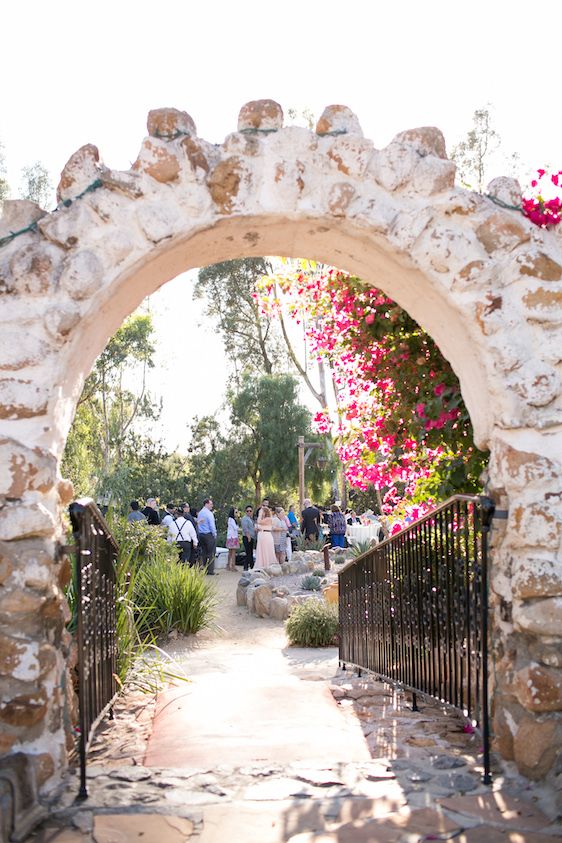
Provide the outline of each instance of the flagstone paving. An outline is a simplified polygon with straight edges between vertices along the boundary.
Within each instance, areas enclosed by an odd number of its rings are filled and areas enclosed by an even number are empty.
[[[453,840],[457,843],[547,843],[562,838],[552,794],[496,767],[492,787],[482,785],[479,735],[464,731],[459,718],[435,704],[421,703],[421,712],[413,712],[407,696],[368,676],[359,677],[338,669],[337,651],[287,648],[281,622],[252,617],[235,604],[236,575],[223,573],[215,579],[221,599],[221,631],[170,642],[169,651],[192,680],[167,689],[156,700],[132,693],[118,702],[115,720],[101,725],[89,759],[87,801],[76,802],[76,774],[69,775],[65,789],[51,809],[50,820],[29,839],[35,843],[180,843],[187,840],[208,843],[412,843],[433,840]]]

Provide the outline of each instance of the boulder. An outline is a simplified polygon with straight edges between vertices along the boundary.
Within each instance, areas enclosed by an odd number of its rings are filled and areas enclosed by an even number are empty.
[[[280,597],[272,597],[269,608],[269,614],[271,618],[278,620],[284,620],[288,618],[289,614],[289,606],[288,599]]]
[[[246,595],[248,587],[250,584],[250,580],[242,578],[239,582],[237,587],[236,596],[236,601],[238,606],[247,606],[247,600]]]
[[[254,598],[256,587],[252,582],[246,590],[246,605],[249,612],[252,613],[254,612]]]
[[[255,587],[253,595],[254,610],[255,614],[261,617],[269,616],[270,610],[270,605],[272,601],[272,590],[270,586],[266,584],[263,584]]]

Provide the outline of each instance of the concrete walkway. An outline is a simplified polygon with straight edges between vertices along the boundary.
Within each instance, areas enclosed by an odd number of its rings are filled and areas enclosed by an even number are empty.
[[[224,631],[209,640],[206,647],[182,652],[179,645],[172,652],[192,681],[169,690],[159,698],[144,764],[149,767],[211,767],[226,763],[239,766],[255,763],[306,761],[311,764],[368,761],[370,756],[358,719],[344,716],[329,689],[329,681],[338,668],[337,649],[296,649],[287,647],[283,626],[279,622],[250,617],[245,609],[236,606],[233,590],[237,577],[224,571],[218,582],[223,610],[219,619]]]
[[[459,720],[436,705],[422,704],[420,713],[413,713],[405,696],[378,682],[339,671],[336,648],[313,650],[287,648],[282,623],[253,617],[234,603],[238,576],[223,572],[215,579],[220,600],[220,630],[172,642],[166,648],[192,680],[164,691],[153,706],[133,694],[120,700],[116,720],[102,725],[92,752],[88,772],[89,800],[76,803],[76,776],[69,777],[67,788],[51,811],[50,820],[32,837],[33,843],[229,843],[419,843],[431,840],[453,840],[457,843],[560,843],[561,828],[552,821],[556,810],[546,794],[519,776],[496,769],[492,788],[481,785],[480,747],[477,735],[464,732]]]

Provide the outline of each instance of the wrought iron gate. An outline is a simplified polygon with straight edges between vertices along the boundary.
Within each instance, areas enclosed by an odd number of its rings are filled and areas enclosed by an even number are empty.
[[[386,680],[413,691],[425,694],[456,708],[479,725],[484,741],[484,782],[490,783],[488,690],[488,606],[487,539],[494,510],[494,503],[486,497],[455,496],[407,528],[346,565],[339,573],[340,660],[369,670]]]
[[[76,565],[75,574],[78,662],[80,787],[79,796],[84,799],[87,795],[86,782],[86,756],[89,743],[97,724],[111,706],[117,692],[116,674],[117,662],[116,618],[116,578],[115,563],[119,549],[100,511],[91,499],[81,499],[71,504],[69,509],[75,542]]]

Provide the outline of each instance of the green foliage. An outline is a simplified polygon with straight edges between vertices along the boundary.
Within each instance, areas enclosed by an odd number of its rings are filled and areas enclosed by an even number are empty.
[[[312,576],[317,577],[321,578],[319,579],[324,579],[325,577],[325,573],[324,569],[320,568],[315,568],[312,572]]]
[[[108,521],[120,548],[117,569],[117,632],[119,644],[118,674],[122,684],[134,682],[138,685],[147,684],[147,678],[170,673],[170,667],[162,667],[162,659],[147,658],[148,651],[154,651],[156,637],[175,629],[184,634],[194,633],[212,624],[215,611],[216,599],[213,584],[200,569],[192,569],[178,562],[178,552],[175,544],[168,543],[164,538],[165,530],[142,522],[130,522],[110,515]]]
[[[31,200],[37,204],[42,208],[46,209],[51,202],[53,189],[50,179],[49,172],[41,162],[37,161],[32,165],[22,168],[22,185],[20,189],[20,194],[23,199]]]
[[[212,582],[203,569],[188,566],[177,561],[177,552],[174,546],[176,560],[172,563],[160,561],[149,562],[139,568],[135,588],[135,603],[144,607],[143,622],[140,626],[141,631],[145,629],[158,634],[168,634],[173,628],[183,634],[193,634],[211,625],[214,619],[216,606],[216,594]]]
[[[9,185],[6,178],[6,170],[4,150],[4,145],[0,142],[0,212],[3,201],[9,198],[10,192]]]
[[[170,455],[163,452],[159,444],[144,443],[134,431],[134,422],[139,419],[157,419],[160,411],[145,390],[146,372],[151,366],[154,349],[152,320],[148,314],[135,314],[127,319],[109,342],[86,380],[69,436],[63,459],[64,470],[81,494],[96,496],[106,493],[113,497],[137,495],[146,488],[145,468],[146,464],[159,467]],[[135,378],[138,382],[137,387],[130,386]],[[145,444],[153,451],[147,455]],[[141,484],[137,484],[139,474],[143,478]]]
[[[279,336],[274,329],[274,320],[262,314],[254,295],[257,281],[272,271],[271,265],[265,257],[232,260],[214,264],[200,270],[194,290],[194,298],[206,299],[206,315],[218,323],[218,330],[222,337],[229,360],[234,369],[235,380],[247,371],[269,374],[284,367],[285,361]]]
[[[312,550],[317,551],[322,551],[326,544],[326,539],[322,536],[317,539],[307,539],[304,535],[300,534],[297,537],[297,550],[302,551]]]
[[[355,542],[350,546],[350,550],[352,558],[356,558],[371,550],[376,545],[372,541],[367,539]]]
[[[486,181],[486,170],[489,157],[499,148],[501,142],[498,134],[492,126],[490,110],[489,106],[476,110],[473,115],[473,126],[466,135],[465,139],[460,142],[452,149],[451,159],[456,162],[461,182],[463,186],[483,193]]]
[[[318,647],[334,645],[339,623],[337,607],[322,600],[309,599],[302,604],[295,606],[285,624],[286,631],[290,645],[302,647]]]
[[[240,390],[229,394],[232,427],[238,431],[238,449],[247,466],[247,473],[254,485],[256,505],[260,501],[264,485],[292,482],[296,486],[298,475],[298,461],[296,445],[298,436],[308,432],[311,418],[310,412],[297,401],[297,381],[290,375],[266,375],[258,378],[244,375]]]
[[[303,577],[301,581],[301,588],[306,591],[320,591],[322,582],[321,578],[316,575],[312,574]]]

